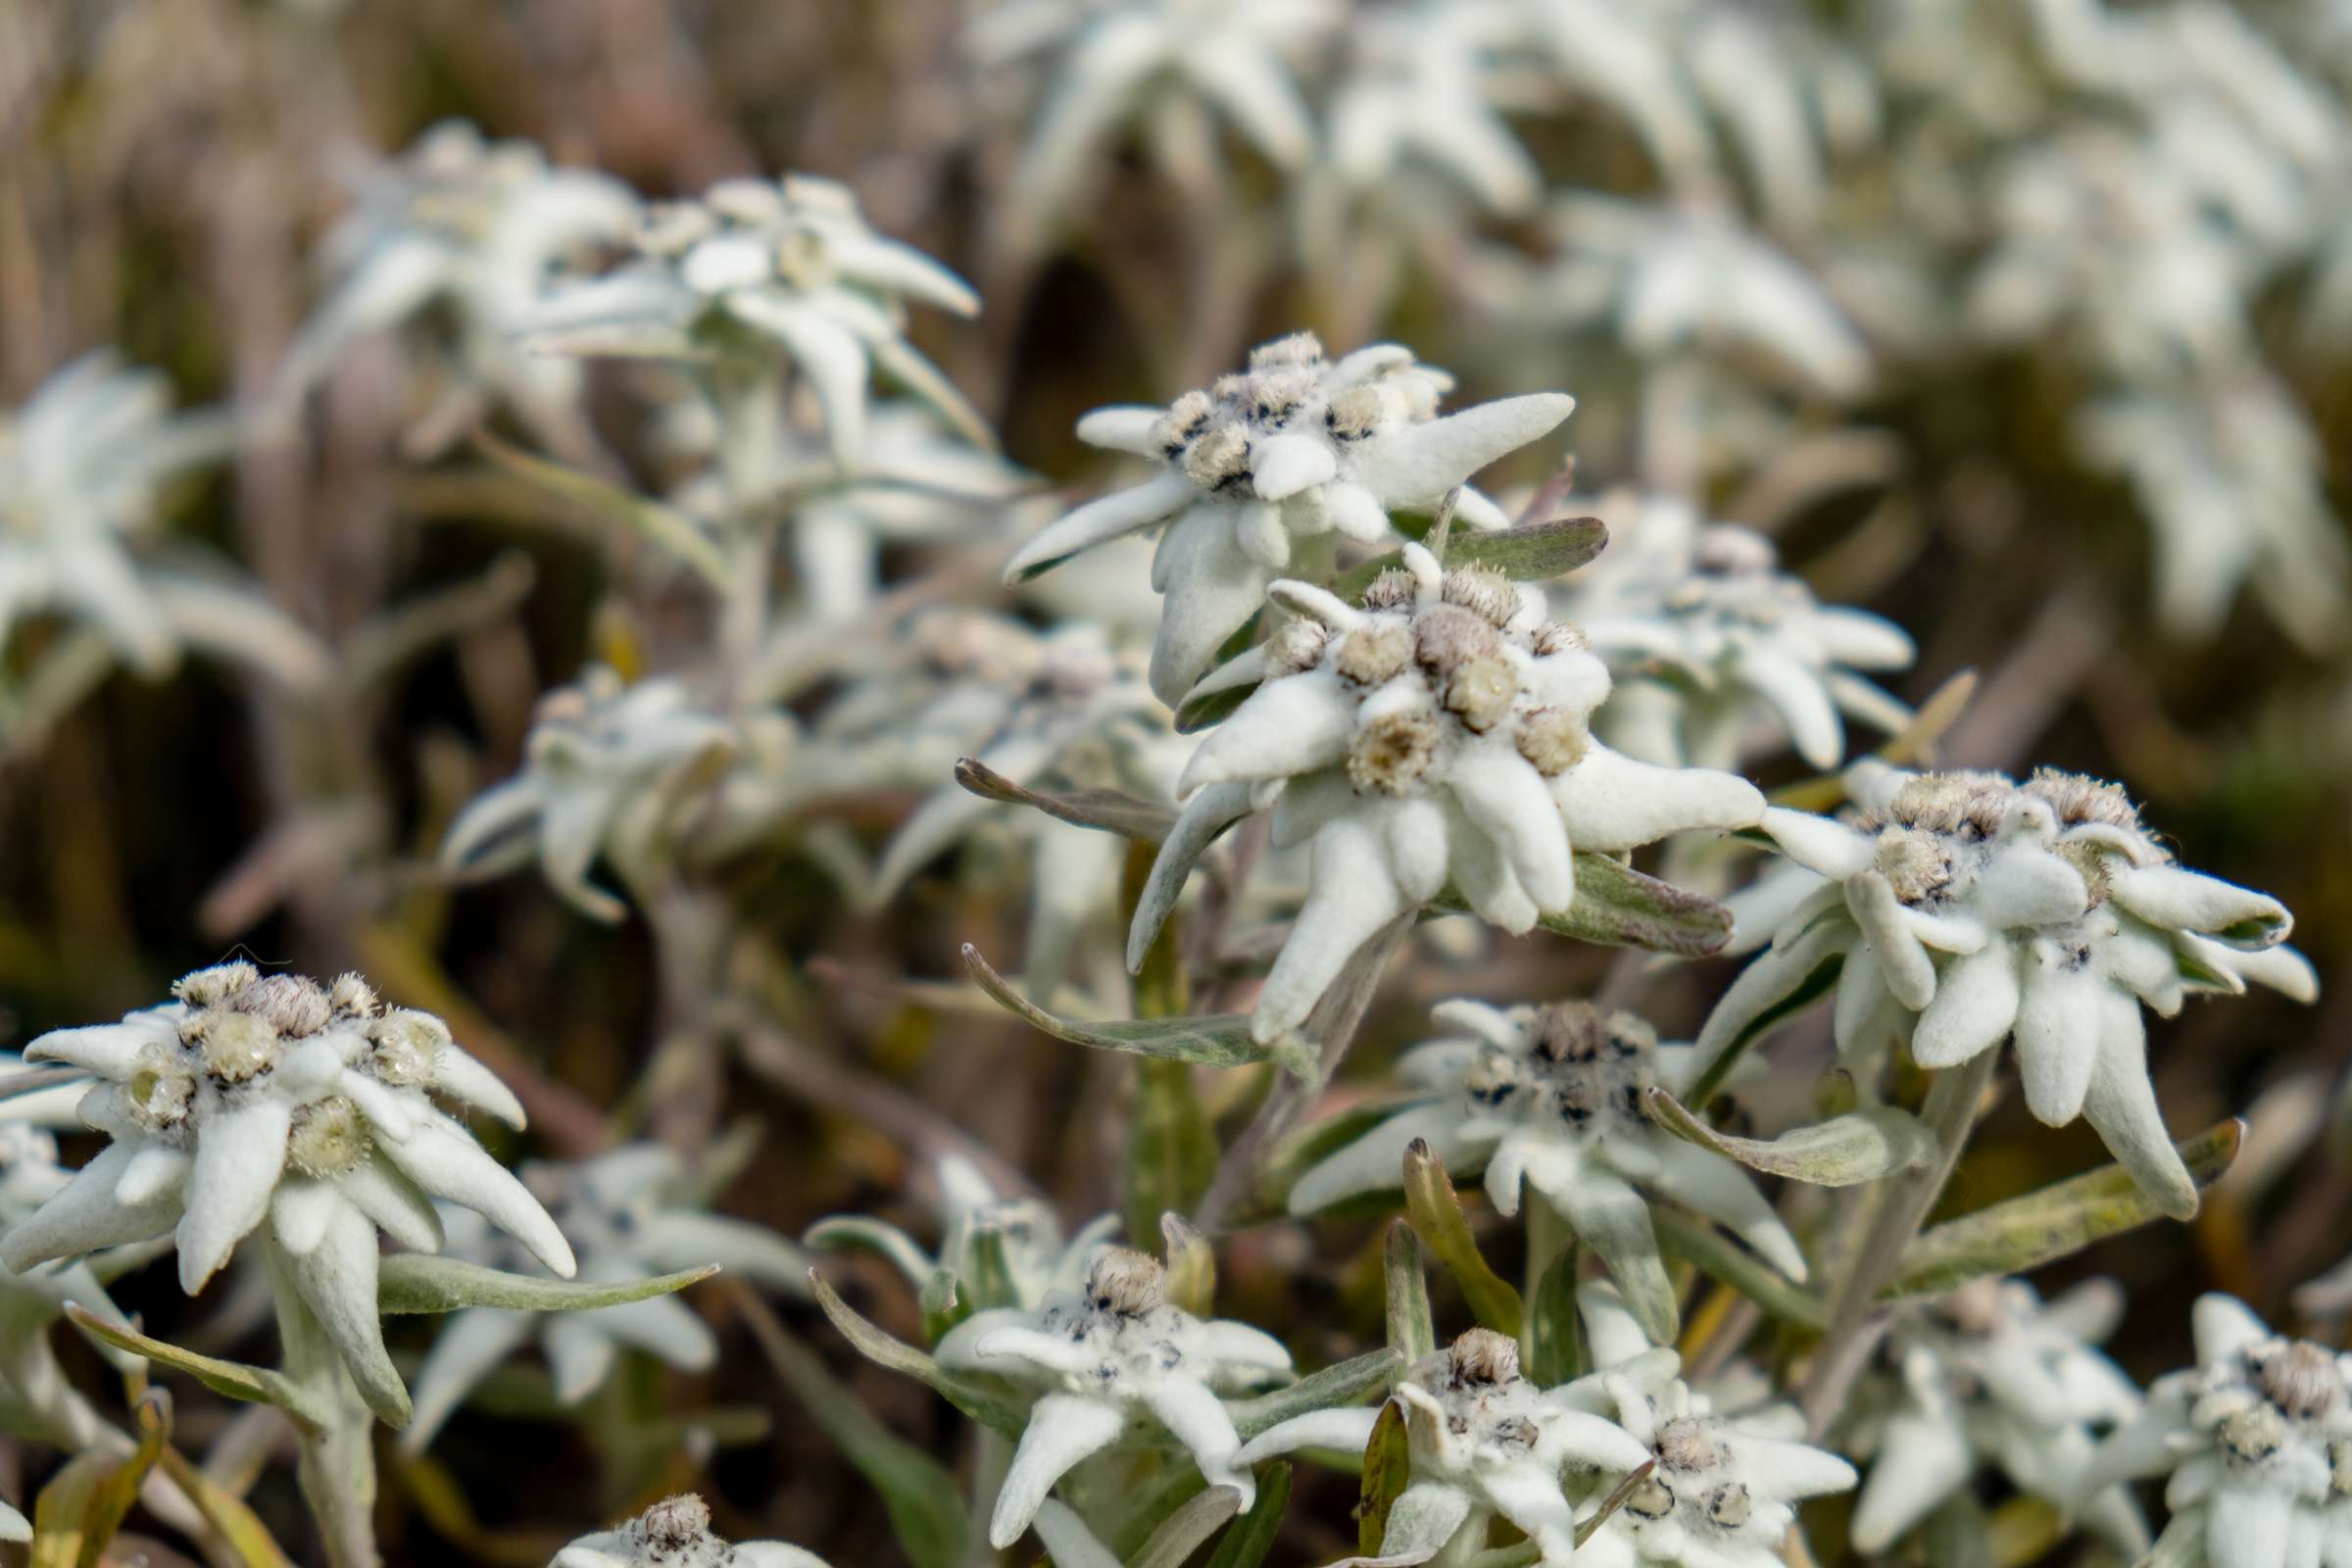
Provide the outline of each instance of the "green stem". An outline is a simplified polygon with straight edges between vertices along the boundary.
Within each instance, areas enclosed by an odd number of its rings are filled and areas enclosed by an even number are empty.
[[[372,1520],[376,1484],[372,1416],[344,1366],[341,1355],[295,1284],[293,1262],[273,1239],[262,1241],[269,1267],[286,1376],[313,1393],[328,1417],[322,1424],[295,1421],[299,1442],[298,1482],[321,1533],[329,1568],[379,1568]]]

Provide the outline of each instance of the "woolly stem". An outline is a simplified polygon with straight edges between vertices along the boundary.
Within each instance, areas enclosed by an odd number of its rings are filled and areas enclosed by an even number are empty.
[[[372,1415],[345,1368],[341,1354],[296,1286],[292,1260],[274,1239],[263,1238],[286,1376],[316,1396],[323,1421],[295,1420],[299,1443],[298,1483],[322,1536],[328,1568],[379,1568],[372,1519],[376,1488]]]

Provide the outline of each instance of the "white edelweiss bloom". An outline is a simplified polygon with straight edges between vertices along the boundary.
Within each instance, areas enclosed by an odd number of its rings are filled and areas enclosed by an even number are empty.
[[[2352,1560],[2352,1357],[2327,1346],[2277,1336],[2235,1298],[2215,1294],[2199,1298],[2191,1315],[2197,1367],[2162,1376],[2150,1386],[2143,1413],[2104,1441],[2078,1479],[2078,1494],[2094,1494],[2120,1481],[2169,1475],[2165,1497],[2172,1514],[2151,1560],[2198,1568],[2267,1568],[2316,1563],[2335,1568]]]
[[[2132,394],[2095,403],[2078,416],[2077,443],[2093,466],[2129,476],[2154,532],[2156,604],[2160,620],[2177,635],[2208,639],[2218,633],[2236,594],[2249,588],[2296,642],[2317,653],[2340,643],[2352,569],[2339,523],[2326,497],[2326,454],[2307,416],[2280,382],[2266,371],[2251,369],[2235,375],[2208,378],[2187,394]]]
[[[1592,1378],[1544,1392],[1522,1375],[1517,1342],[1492,1331],[1475,1328],[1411,1368],[1393,1396],[1404,1407],[1411,1480],[1393,1503],[1379,1553],[1355,1563],[1406,1568],[1446,1552],[1446,1561],[1464,1561],[1485,1543],[1492,1521],[1498,1517],[1537,1544],[1544,1568],[1565,1568],[1575,1554],[1576,1503],[1562,1488],[1564,1470],[1626,1473],[1649,1458],[1642,1441],[1591,1408],[1599,1390]],[[1245,1446],[1238,1459],[1244,1467],[1303,1447],[1360,1452],[1369,1443],[1379,1411],[1372,1407],[1315,1411],[1278,1424]]]
[[[2137,1389],[2096,1347],[2123,1315],[2123,1291],[2109,1280],[2088,1281],[2046,1305],[2023,1280],[1982,1279],[1897,1316],[1882,1357],[1889,1367],[1859,1393],[1846,1436],[1853,1451],[1871,1461],[1850,1529],[1857,1551],[1884,1552],[1988,1466],[1997,1469],[2018,1489],[2074,1512],[2131,1561],[2145,1556],[2149,1544],[2145,1522],[2128,1489],[2111,1486],[2086,1501],[2079,1498],[2077,1483],[2101,1432],[2137,1416],[2141,1403]]]
[[[1531,209],[1543,191],[1542,175],[1495,106],[1491,86],[1498,57],[1517,41],[1522,26],[1509,0],[1417,0],[1405,5],[1370,11],[1344,37],[1348,59],[1329,107],[1326,159],[1349,194],[1370,193],[1414,168],[1426,168],[1466,190],[1489,212],[1513,217]]]
[[[1763,809],[1755,787],[1732,774],[1640,763],[1592,739],[1588,720],[1611,689],[1607,671],[1574,628],[1544,619],[1542,596],[1483,567],[1446,571],[1417,543],[1403,551],[1406,568],[1382,574],[1356,608],[1305,583],[1276,583],[1270,599],[1293,615],[1264,655],[1265,681],[1200,744],[1179,784],[1188,801],[1155,862],[1129,935],[1128,963],[1137,968],[1200,854],[1229,822],[1270,806],[1276,849],[1310,844],[1310,892],[1258,999],[1252,1034],[1268,1044],[1296,1030],[1354,953],[1383,927],[1441,897],[1450,883],[1479,916],[1517,935],[1575,899],[1573,849],[1619,852],[1688,829],[1747,826]]]
[[[2118,786],[2044,768],[2022,784],[1995,773],[1912,773],[1870,762],[1847,773],[1860,811],[1843,820],[1772,808],[1761,823],[1783,852],[1825,880],[1785,918],[1771,946],[1728,990],[1699,1035],[1699,1054],[1709,1061],[1831,964],[1837,964],[1836,1035],[1840,1052],[1868,1065],[1897,1041],[1927,1069],[1950,1068],[2013,1036],[2028,1107],[2048,1126],[2086,1117],[2144,1192],[2179,1218],[2195,1212],[2198,1194],[2166,1131],[2145,1065],[2143,1004],[2171,1017],[2189,990],[2242,993],[2249,978],[2308,1001],[2318,988],[2311,966],[2281,945],[2293,921],[2277,900],[2179,866]]]
[[[591,259],[598,247],[624,242],[638,218],[637,198],[620,182],[593,171],[551,168],[539,147],[522,140],[486,141],[472,124],[452,120],[429,128],[408,151],[362,171],[355,205],[321,243],[333,281],[290,348],[272,393],[273,405],[287,414],[354,339],[417,323],[429,312],[446,312],[432,332],[443,385],[415,428],[427,437],[422,456],[459,435],[485,402],[507,406],[546,439],[576,447],[580,433],[578,366],[523,352],[514,341],[553,275]]]
[[[582,1283],[623,1283],[712,1264],[768,1289],[804,1294],[808,1260],[797,1248],[760,1225],[708,1213],[681,1194],[689,1175],[675,1152],[657,1144],[638,1142],[575,1163],[532,1162],[521,1167],[522,1182],[546,1207],[574,1250]],[[415,1378],[413,1421],[401,1437],[404,1448],[419,1453],[475,1385],[526,1342],[536,1340],[548,1359],[559,1402],[577,1405],[604,1384],[622,1348],[637,1348],[686,1372],[706,1371],[716,1362],[717,1343],[707,1323],[674,1296],[665,1295],[606,1307],[549,1312],[472,1306],[451,1314]],[[529,1250],[497,1234],[478,1215],[443,1205],[447,1254],[510,1272],[542,1272]]]
[[[1227,120],[1258,154],[1283,172],[1304,167],[1316,146],[1312,114],[1293,78],[1293,61],[1321,43],[1341,20],[1344,9],[1334,0],[1002,0],[975,10],[963,36],[965,52],[984,74],[1024,76],[1035,108],[1022,153],[1005,185],[1000,230],[1014,255],[1036,255],[1086,200],[1096,162],[1130,124],[1139,127],[1153,163],[1191,185],[1215,178],[1223,158],[1214,119]]]
[[[1559,602],[1562,614],[1584,630],[1620,684],[1595,725],[1615,746],[1646,760],[1738,768],[1760,749],[1789,742],[1808,764],[1825,769],[1838,764],[1845,751],[1844,719],[1851,716],[1891,734],[1908,722],[1909,710],[1858,671],[1904,669],[1914,658],[1914,644],[1900,628],[1873,613],[1819,603],[1801,578],[1781,568],[1772,540],[1742,525],[1705,522],[1690,502],[1668,494],[1612,491],[1585,506],[1571,499],[1567,512],[1592,511],[1610,525],[1610,549],[1567,581]],[[1756,722],[1760,713],[1778,719],[1777,732]]]
[[[582,1537],[558,1552],[549,1568],[827,1568],[822,1559],[801,1547],[778,1542],[727,1543],[712,1533],[710,1507],[699,1494],[685,1494],[666,1498],[617,1529]]]
[[[363,979],[348,973],[326,987],[300,975],[265,976],[241,961],[193,972],[174,985],[175,1002],[129,1013],[118,1024],[52,1031],[29,1044],[25,1059],[72,1062],[100,1078],[81,1103],[81,1118],[114,1141],[0,1245],[0,1260],[15,1272],[172,1232],[182,1289],[195,1295],[257,1226],[284,1255],[294,1285],[339,1351],[369,1406],[394,1423],[406,1420],[410,1403],[383,1345],[377,1302],[378,1229],[411,1250],[438,1251],[444,1235],[432,1197],[472,1208],[524,1243],[549,1268],[568,1277],[575,1262],[561,1231],[528,1191],[430,1098],[437,1093],[522,1127],[522,1105],[489,1071],[453,1042],[443,1020],[422,1011],[385,1007]]]
[[[833,461],[851,472],[864,447],[869,376],[876,371],[932,409],[974,445],[993,443],[986,421],[904,333],[907,304],[917,302],[970,318],[980,309],[977,296],[963,280],[920,251],[869,229],[848,186],[795,173],[775,182],[747,178],[723,180],[697,199],[650,208],[636,230],[637,261],[608,275],[557,289],[533,312],[523,329],[524,346],[551,354],[665,359],[706,366],[728,398],[747,408],[780,400],[787,368],[805,379],[821,411]],[[744,444],[764,445],[771,432],[757,421],[742,431]],[[764,460],[757,452],[742,455],[738,480],[758,472]]]
[[[225,430],[215,418],[172,412],[170,383],[160,371],[128,367],[111,350],[86,354],[46,380],[21,408],[0,412],[0,648],[19,617],[54,608],[91,625],[123,660],[144,675],[156,676],[173,665],[182,640],[203,629],[184,623],[204,606],[180,603],[190,594],[207,590],[217,600],[225,590],[145,570],[134,559],[132,549],[156,529],[159,494],[167,482],[225,449]],[[304,664],[321,658],[296,628],[286,628]],[[283,622],[256,597],[250,612]]]
[[[1434,1015],[1464,1033],[1416,1047],[1398,1060],[1397,1071],[1422,1097],[1303,1173],[1289,1195],[1293,1213],[1310,1213],[1355,1194],[1396,1188],[1406,1147],[1420,1139],[1456,1174],[1484,1169],[1486,1193],[1501,1214],[1516,1214],[1528,1186],[1616,1270],[1639,1258],[1665,1283],[1644,1193],[1666,1198],[1733,1230],[1779,1269],[1801,1283],[1808,1273],[1802,1252],[1747,1173],[1728,1157],[1677,1138],[1650,1120],[1644,1095],[1653,1084],[1679,1096],[1687,1092],[1697,1065],[1695,1047],[1658,1044],[1654,1029],[1629,1013],[1605,1011],[1586,1002],[1496,1008],[1471,1001],[1440,1004]]]
[[[1295,566],[1309,575],[1330,560],[1334,533],[1366,546],[1393,542],[1392,510],[1431,510],[1473,474],[1557,426],[1575,407],[1566,394],[1544,393],[1502,399],[1441,417],[1436,406],[1453,382],[1397,344],[1379,344],[1329,361],[1314,334],[1301,332],[1252,349],[1249,370],[1221,377],[1210,391],[1190,391],[1166,408],[1116,406],[1095,410],[1079,421],[1078,435],[1091,445],[1155,460],[1162,468],[1153,478],[1088,503],[1033,536],[1008,563],[1004,579],[1011,585],[1106,541],[1165,523],[1152,567],[1152,584],[1166,599],[1150,671],[1152,689],[1173,708],[1207,670],[1219,648],[1260,610],[1270,583]],[[1456,520],[1480,528],[1501,527],[1508,519],[1490,500],[1465,487],[1457,501]]]
[[[473,799],[451,825],[439,853],[442,867],[456,874],[494,876],[536,857],[550,887],[580,910],[600,920],[616,921],[626,912],[621,901],[589,882],[588,873],[601,851],[625,872],[640,870],[674,811],[676,787],[695,772],[697,763],[726,753],[736,743],[728,723],[696,708],[685,687],[670,678],[649,678],[626,687],[609,667],[591,664],[574,684],[548,692],[537,707],[521,771]]]
[[[1241,1440],[1218,1395],[1284,1379],[1293,1368],[1288,1350],[1274,1338],[1237,1321],[1198,1318],[1167,1301],[1165,1268],[1148,1254],[1114,1247],[1098,1255],[1079,1294],[1049,1296],[1040,1309],[999,1308],[977,1311],[947,1334],[936,1348],[941,1365],[1006,1377],[1042,1389],[998,1495],[988,1535],[1001,1550],[1026,1531],[1054,1486],[1076,1464],[1125,1439],[1140,1420],[1156,1425],[1188,1450],[1208,1484],[1235,1487],[1246,1511],[1254,1497],[1254,1478],[1237,1459]]]

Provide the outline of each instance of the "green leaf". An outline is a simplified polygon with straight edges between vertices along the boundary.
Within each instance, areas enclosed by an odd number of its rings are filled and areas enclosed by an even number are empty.
[[[1177,813],[1164,806],[1111,789],[1090,789],[1052,793],[1034,790],[1008,779],[971,757],[957,759],[954,771],[955,781],[968,792],[994,802],[1028,807],[1074,825],[1101,830],[1147,843],[1157,844],[1169,834]]]
[[[1213,1178],[1219,1152],[1213,1129],[1197,1091],[1191,1066],[1184,1061],[1147,1058],[1137,1062],[1136,1102],[1128,1133],[1122,1179],[1129,1235],[1147,1238],[1163,1215],[1186,1213],[1198,1204]]]
[[[1287,1463],[1277,1463],[1259,1468],[1256,1497],[1250,1509],[1226,1533],[1205,1568],[1259,1568],[1279,1535],[1292,1491],[1292,1467]]]
[[[1189,734],[1210,726],[1229,716],[1259,688],[1256,683],[1243,683],[1223,687],[1206,693],[1185,698],[1176,710],[1173,723],[1178,733]]]
[[[476,430],[471,439],[492,462],[536,485],[593,518],[616,524],[643,537],[695,571],[710,586],[724,593],[733,576],[718,547],[688,516],[662,504],[634,495],[603,479],[518,449],[484,431]]]
[[[1376,1420],[1365,1453],[1356,1511],[1358,1550],[1362,1556],[1377,1556],[1385,1539],[1389,1518],[1395,1503],[1410,1484],[1409,1432],[1404,1405],[1393,1399],[1384,1406]]]
[[[210,1524],[227,1554],[225,1561],[242,1568],[295,1568],[252,1507],[167,1443],[158,1453],[158,1463]]]
[[[1479,1251],[1456,1194],[1444,1165],[1426,1140],[1416,1139],[1407,1149],[1401,1165],[1407,1213],[1413,1228],[1441,1264],[1453,1275],[1474,1316],[1486,1327],[1515,1340],[1520,1336],[1524,1311],[1517,1292],[1492,1270]]]
[[[308,1426],[322,1426],[331,1416],[315,1396],[279,1372],[200,1354],[153,1338],[127,1326],[111,1323],[75,1303],[68,1303],[64,1314],[79,1331],[119,1348],[192,1376],[209,1389],[234,1399],[277,1405]]]
[[[1687,1262],[1754,1302],[1762,1310],[1778,1320],[1817,1331],[1827,1326],[1828,1312],[1824,1303],[1718,1231],[1713,1224],[1661,1206],[1651,1211],[1651,1221],[1661,1252]]]
[[[1168,1300],[1199,1317],[1210,1316],[1215,1295],[1216,1271],[1213,1250],[1204,1234],[1176,1211],[1162,1211],[1159,1222],[1165,1257]]]
[[[1356,1404],[1369,1393],[1386,1389],[1405,1364],[1401,1355],[1392,1348],[1382,1348],[1321,1370],[1283,1390],[1253,1399],[1227,1401],[1227,1411],[1244,1443],[1284,1420],[1313,1411]]]
[[[1579,1249],[1572,1241],[1548,1263],[1538,1281],[1534,1299],[1530,1304],[1529,1333],[1530,1338],[1529,1374],[1538,1388],[1548,1389],[1573,1380],[1580,1372],[1580,1324],[1576,1300]]]
[[[1936,1152],[1935,1139],[1915,1117],[1893,1105],[1863,1108],[1764,1141],[1727,1136],[1700,1119],[1661,1087],[1647,1090],[1647,1107],[1652,1120],[1678,1137],[1756,1170],[1820,1186],[1842,1187],[1869,1181],[1926,1162]]]
[[[1882,1295],[1888,1299],[1943,1293],[1976,1278],[2023,1273],[2163,1216],[2122,1166],[2109,1165],[2016,1199],[2000,1202],[1928,1229],[1904,1250],[1894,1279]],[[2193,1181],[2202,1190],[2229,1169],[2241,1146],[2246,1124],[2233,1118],[2177,1146]]]
[[[970,1315],[975,1308],[961,1289],[955,1270],[942,1266],[934,1269],[918,1292],[917,1302],[929,1343],[936,1346],[951,1329]]]
[[[37,1494],[33,1515],[34,1537],[30,1549],[29,1568],[98,1568],[136,1498],[140,1487],[168,1443],[171,1428],[170,1396],[160,1389],[143,1395],[134,1413],[140,1436],[129,1454],[95,1446],[68,1462]]]
[[[719,1272],[718,1264],[632,1281],[587,1282],[511,1273],[448,1257],[404,1251],[386,1256],[379,1267],[378,1309],[385,1314],[444,1313],[477,1305],[530,1311],[590,1310],[668,1295]]]
[[[1100,1050],[1121,1052],[1160,1060],[1217,1067],[1238,1067],[1272,1060],[1302,1079],[1313,1070],[1312,1056],[1295,1046],[1268,1048],[1250,1040],[1249,1014],[1226,1014],[1084,1023],[1052,1014],[1024,998],[968,943],[961,950],[965,965],[980,988],[1004,1008],[1041,1031],[1060,1040]]]
[[[1734,917],[1718,903],[1637,871],[1612,857],[1582,851],[1575,853],[1576,896],[1567,910],[1542,915],[1540,922],[1545,930],[1584,941],[1691,957],[1712,956],[1730,941]],[[1456,889],[1447,887],[1433,902],[1433,907],[1455,913],[1469,907]]]
[[[1384,1271],[1388,1343],[1409,1366],[1432,1353],[1436,1347],[1433,1318],[1428,1296],[1420,1244],[1409,1224],[1399,1219],[1389,1226],[1384,1243]]]
[[[1836,983],[1842,969],[1843,950],[1831,950],[1784,995],[1758,1011],[1720,1052],[1689,1089],[1688,1103],[1704,1109],[1752,1043],[1826,994]]]
[[[1449,532],[1444,564],[1448,569],[1471,565],[1494,566],[1515,581],[1539,581],[1561,576],[1591,562],[1606,548],[1607,527],[1595,517],[1570,517],[1528,523],[1493,531],[1462,529]],[[1343,573],[1332,591],[1352,604],[1381,572],[1402,566],[1401,551],[1385,553]]]
[[[1197,1494],[1168,1514],[1128,1561],[1127,1568],[1180,1568],[1208,1538],[1239,1514],[1241,1494],[1235,1487],[1216,1484]]]
[[[878,1365],[924,1383],[966,1414],[1009,1438],[1018,1439],[1027,1424],[1027,1406],[977,1382],[941,1367],[934,1357],[893,1337],[852,1309],[815,1269],[809,1273],[810,1288],[821,1310],[858,1351]]]
[[[1427,1096],[1368,1100],[1325,1119],[1292,1131],[1277,1142],[1252,1180],[1254,1206],[1246,1217],[1250,1220],[1287,1216],[1289,1193],[1302,1175],[1336,1151],[1358,1140],[1382,1122],[1426,1100]],[[1403,1206],[1400,1187],[1370,1196],[1361,1205],[1351,1200],[1317,1210],[1321,1216],[1392,1213]],[[2352,1126],[2352,1113],[2347,1113],[2347,1124]]]

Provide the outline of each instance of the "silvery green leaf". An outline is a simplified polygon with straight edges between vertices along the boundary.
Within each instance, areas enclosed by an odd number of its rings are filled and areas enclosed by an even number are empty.
[[[1529,1353],[1527,1374],[1539,1388],[1551,1388],[1570,1381],[1580,1374],[1580,1329],[1577,1304],[1578,1249],[1573,1244],[1562,1250],[1544,1270],[1528,1307]]]
[[[1843,1187],[1869,1181],[1925,1162],[1936,1151],[1933,1137],[1911,1114],[1893,1106],[1871,1106],[1788,1132],[1769,1141],[1724,1135],[1688,1109],[1663,1088],[1653,1087],[1646,1093],[1651,1118],[1678,1137],[1756,1170],[1821,1186]]]
[[[1585,941],[1685,956],[1707,956],[1719,951],[1731,940],[1733,914],[1718,903],[1637,871],[1614,858],[1580,850],[1574,854],[1576,884],[1574,901],[1566,910],[1540,917],[1544,930]],[[1433,904],[1433,907],[1458,912],[1469,906],[1456,890],[1448,887]]]
[[[945,1370],[932,1356],[894,1338],[852,1309],[816,1270],[810,1270],[809,1283],[819,1307],[856,1349],[878,1365],[924,1383],[966,1414],[1010,1439],[1018,1440],[1027,1422],[1024,1405],[975,1382]]]
[[[966,966],[978,985],[1008,1011],[1053,1037],[1099,1050],[1121,1052],[1158,1059],[1216,1067],[1239,1067],[1271,1060],[1300,1078],[1312,1071],[1312,1057],[1293,1041],[1260,1046],[1250,1038],[1249,1014],[1232,1014],[1083,1023],[1049,1013],[1026,1000],[981,956],[976,948],[967,943],[961,951]]]
[[[1406,1366],[1401,1355],[1393,1348],[1382,1348],[1328,1367],[1277,1392],[1251,1399],[1227,1402],[1238,1435],[1245,1443],[1279,1423],[1309,1412],[1360,1403],[1366,1395],[1385,1388]]]
[[[532,1311],[592,1310],[668,1295],[719,1272],[715,1265],[622,1282],[591,1282],[511,1273],[450,1257],[405,1252],[386,1256],[379,1267],[378,1307],[385,1314],[443,1313],[477,1306]]]
[[[1454,1277],[1471,1310],[1481,1324],[1515,1340],[1522,1330],[1523,1307],[1517,1292],[1489,1266],[1478,1249],[1446,1167],[1425,1140],[1415,1140],[1408,1148],[1402,1161],[1402,1184],[1411,1226],[1439,1260]]]
[[[1753,1254],[1727,1238],[1713,1224],[1661,1207],[1651,1211],[1651,1224],[1661,1253],[1689,1263],[1717,1282],[1730,1286],[1777,1320],[1819,1330],[1827,1325],[1828,1315],[1825,1303],[1802,1288],[1792,1284]]]
[[[1177,1306],[1200,1317],[1210,1317],[1215,1289],[1216,1273],[1213,1250],[1204,1234],[1176,1211],[1162,1211],[1159,1222],[1165,1256],[1168,1298]]]
[[[713,589],[726,590],[733,574],[717,547],[688,516],[661,503],[636,496],[601,478],[513,447],[486,432],[476,431],[472,440],[499,466],[508,469],[595,519],[620,525],[685,564]]]
[[[1414,1102],[1409,1099],[1372,1099],[1295,1131],[1276,1144],[1256,1173],[1252,1208],[1243,1217],[1287,1215],[1289,1194],[1299,1178],[1340,1149],[1353,1143]],[[1319,1212],[1328,1216],[1394,1212],[1402,1205],[1400,1188],[1343,1201]]]
[[[987,800],[1029,807],[1066,822],[1154,844],[1166,838],[1177,814],[1166,807],[1110,789],[1085,789],[1053,793],[1034,790],[1010,780],[974,758],[965,757],[955,762],[955,780],[964,789]]]
[[[1240,1513],[1241,1493],[1232,1486],[1210,1486],[1176,1508],[1155,1528],[1138,1551],[1128,1560],[1128,1568],[1179,1568],[1216,1532]]]
[[[891,1262],[919,1291],[936,1270],[932,1259],[904,1230],[861,1215],[833,1215],[817,1221],[804,1233],[803,1246],[813,1249],[855,1248],[876,1253]]]
[[[1280,1533],[1292,1490],[1292,1469],[1288,1463],[1270,1465],[1258,1478],[1257,1494],[1251,1508],[1229,1528],[1205,1568],[1259,1568]]]
[[[1384,1244],[1384,1272],[1388,1341],[1409,1366],[1435,1351],[1435,1333],[1419,1241],[1408,1222],[1391,1221]]]
[[[236,1400],[274,1404],[313,1429],[323,1426],[334,1418],[314,1393],[281,1374],[269,1369],[203,1355],[153,1338],[127,1326],[112,1323],[75,1303],[68,1303],[65,1316],[80,1331],[122,1349],[189,1374],[215,1392]]]
[[[1220,1149],[1198,1092],[1190,1065],[1182,1060],[1148,1058],[1136,1064],[1136,1098],[1122,1168],[1122,1187],[1130,1235],[1146,1238],[1160,1218],[1188,1212],[1200,1202],[1215,1173]],[[1173,1018],[1151,1021],[1179,1026],[1187,1021]]]
[[[2121,1165],[2109,1165],[2013,1200],[1997,1203],[1928,1229],[1905,1250],[1896,1276],[1884,1293],[1889,1298],[1941,1294],[1975,1278],[2023,1273],[2162,1216],[2163,1211]],[[2197,1188],[2211,1186],[2235,1160],[2246,1125],[2234,1118],[2176,1146]]]
[[[1392,1399],[1381,1409],[1365,1451],[1356,1513],[1358,1551],[1363,1556],[1378,1556],[1385,1542],[1391,1511],[1411,1481],[1408,1421],[1404,1404]]]

